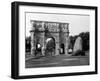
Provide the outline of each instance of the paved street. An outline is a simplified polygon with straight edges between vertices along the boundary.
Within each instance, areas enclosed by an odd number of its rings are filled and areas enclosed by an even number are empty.
[[[63,55],[59,55],[57,56],[53,56],[43,57],[31,58],[27,60],[26,60],[25,64],[26,62],[25,66],[26,65],[25,67],[27,68],[31,68],[42,67],[49,67],[62,66],[72,66],[85,65],[89,65],[89,57],[87,56],[71,56]]]

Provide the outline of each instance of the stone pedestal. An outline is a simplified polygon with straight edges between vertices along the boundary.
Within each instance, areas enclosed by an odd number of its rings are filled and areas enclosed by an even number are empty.
[[[65,48],[65,55],[69,54],[68,53],[68,48]]]
[[[42,48],[42,55],[45,56],[45,49],[47,48],[43,47]]]
[[[68,53],[68,51],[69,41],[68,34],[66,34],[66,38],[65,49],[65,55],[69,54]]]
[[[35,48],[33,47],[31,47],[31,55],[34,56],[35,56]]]
[[[59,49],[60,51],[59,47],[59,43],[56,43],[55,54],[55,55],[59,55]]]

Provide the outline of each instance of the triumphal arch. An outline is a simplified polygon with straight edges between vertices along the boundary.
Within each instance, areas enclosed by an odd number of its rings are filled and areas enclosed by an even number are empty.
[[[42,21],[36,20],[32,20],[30,21],[31,25],[31,32],[30,30],[31,36],[31,54],[35,56],[35,54],[37,46],[38,44],[38,47],[42,47],[39,49],[41,50],[41,54],[45,56],[46,54],[46,50],[48,46],[49,49],[49,44],[47,47],[47,42],[51,39],[55,40],[54,41],[53,46],[54,44],[54,55],[64,54],[68,54],[68,45],[69,31],[69,23],[55,22],[51,21],[53,22],[49,21]]]

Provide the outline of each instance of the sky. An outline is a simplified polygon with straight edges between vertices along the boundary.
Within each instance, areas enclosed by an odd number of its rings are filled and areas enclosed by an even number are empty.
[[[69,33],[70,31],[69,35],[73,35],[71,36],[77,35],[82,32],[86,32],[89,31],[90,23],[90,16],[88,15],[80,14],[82,15],[74,14],[52,14],[48,13],[50,14],[46,13],[26,13],[26,36],[30,36],[31,25],[30,20],[34,20],[49,21],[56,22],[69,23]]]

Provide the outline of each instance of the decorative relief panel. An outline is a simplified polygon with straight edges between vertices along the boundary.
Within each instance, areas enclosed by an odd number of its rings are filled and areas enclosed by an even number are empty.
[[[61,28],[62,33],[63,32],[68,32],[68,26],[69,24],[68,23],[64,23],[54,22],[40,21],[35,21],[31,20],[31,22],[35,22],[33,24],[33,28],[34,26],[36,30],[43,31],[46,29],[50,32],[59,32]]]

